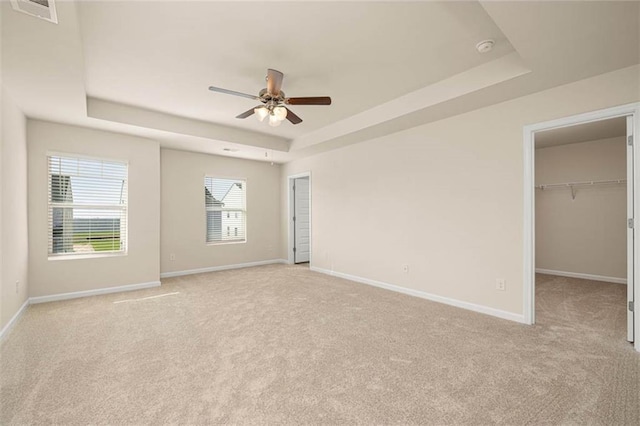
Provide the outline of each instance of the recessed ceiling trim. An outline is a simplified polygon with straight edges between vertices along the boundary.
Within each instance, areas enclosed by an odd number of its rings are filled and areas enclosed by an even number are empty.
[[[513,52],[498,59],[473,68],[428,86],[332,124],[313,132],[294,139],[291,144],[291,150],[297,150],[328,141],[396,118],[419,110],[439,104],[531,72],[517,53]]]
[[[99,99],[87,97],[87,117],[105,120],[185,135],[189,135],[208,139],[282,151],[289,151],[289,141],[283,138],[217,124],[186,118],[151,110]]]

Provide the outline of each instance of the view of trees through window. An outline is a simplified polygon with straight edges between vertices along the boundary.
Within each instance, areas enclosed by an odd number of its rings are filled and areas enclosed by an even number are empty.
[[[102,252],[118,252],[126,250],[127,209],[127,164],[120,162],[57,156],[50,156],[49,164],[49,254],[54,255]]]

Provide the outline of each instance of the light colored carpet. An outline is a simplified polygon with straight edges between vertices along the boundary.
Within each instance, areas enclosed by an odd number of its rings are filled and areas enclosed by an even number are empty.
[[[303,267],[275,265],[166,279],[161,288],[31,306],[1,346],[1,424],[168,424],[234,423],[239,424],[408,424],[640,424],[640,357],[624,339],[624,286],[545,276],[538,277],[538,325],[531,327],[315,273]]]

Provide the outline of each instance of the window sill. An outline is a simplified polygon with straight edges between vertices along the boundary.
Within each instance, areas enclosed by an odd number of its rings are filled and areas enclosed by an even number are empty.
[[[209,242],[206,243],[207,246],[214,246],[227,245],[240,244],[244,244],[248,241],[244,240],[233,240],[229,241]]]
[[[51,261],[74,260],[89,259],[104,258],[121,257],[129,255],[127,252],[113,252],[115,253],[93,254],[71,254],[49,255],[47,260]]]

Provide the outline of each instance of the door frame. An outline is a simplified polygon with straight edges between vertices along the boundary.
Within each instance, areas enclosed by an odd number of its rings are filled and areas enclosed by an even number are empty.
[[[632,161],[634,174],[634,215],[639,217],[640,207],[640,151],[637,144],[640,139],[640,103],[632,103],[571,116],[529,125],[523,126],[524,170],[524,232],[523,236],[524,250],[523,268],[524,272],[523,281],[523,310],[524,322],[531,325],[535,323],[535,173],[535,132],[560,128],[591,122],[631,115],[633,117],[634,153]],[[634,272],[633,276],[634,288],[634,302],[637,306],[640,296],[640,226],[635,226],[633,230],[634,240]],[[634,348],[640,352],[640,316],[637,307],[634,312]]]
[[[288,198],[287,216],[288,230],[288,243],[287,254],[288,252],[287,260],[288,264],[294,264],[295,259],[294,257],[293,248],[295,244],[294,237],[295,230],[294,229],[294,222],[292,219],[294,215],[294,193],[293,188],[294,180],[298,178],[308,177],[309,181],[309,265],[312,265],[313,256],[312,247],[312,180],[311,171],[307,171],[287,176]]]

